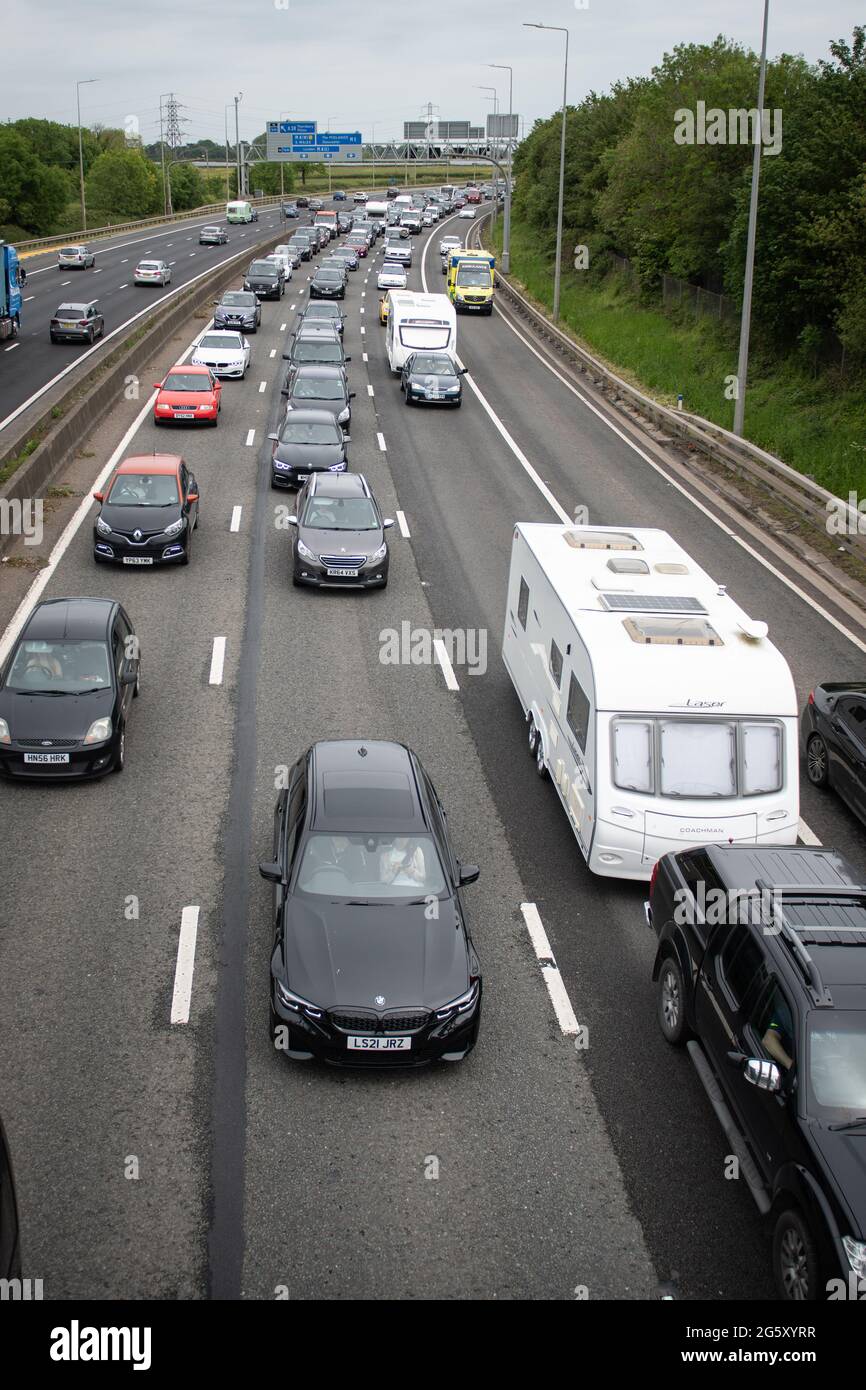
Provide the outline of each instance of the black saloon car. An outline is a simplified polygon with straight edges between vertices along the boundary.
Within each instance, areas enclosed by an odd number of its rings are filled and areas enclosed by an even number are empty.
[[[196,480],[183,459],[174,455],[153,454],[126,458],[113,474],[105,491],[93,494],[101,506],[94,525],[94,557],[97,562],[117,562],[129,567],[150,567],[166,563],[188,565],[191,557],[192,533],[199,521],[199,492]]]
[[[291,351],[282,355],[290,364],[290,368],[305,363],[315,363],[331,365],[344,365],[351,360],[351,356],[344,353],[341,339],[334,326],[322,320],[321,325],[317,330],[311,323],[308,327],[300,328],[293,338]]]
[[[480,1023],[482,982],[480,966],[463,912],[462,887],[478,879],[478,866],[461,864],[451,845],[443,806],[418,759],[405,745],[391,742],[341,740],[316,743],[296,762],[276,803],[272,860],[260,864],[261,875],[275,885],[275,934],[270,973],[270,1030],[273,1046],[297,1061],[318,1058],[337,1066],[390,1067],[463,1060],[476,1043]]]
[[[126,725],[132,699],[139,691],[138,641],[125,610],[115,601],[98,598],[59,598],[41,601],[30,614],[0,673],[0,773],[13,779],[76,780],[124,769]]]
[[[309,238],[297,236],[292,236],[288,243],[289,247],[297,252],[302,261],[309,261],[313,254],[311,242]]]
[[[711,845],[664,855],[653,872],[646,916],[659,941],[652,975],[657,984],[657,1017],[663,1036],[671,1045],[685,1045],[743,1180],[758,1209],[772,1224],[772,1265],[779,1297],[793,1301],[850,1298],[866,1278],[866,886],[840,854],[824,848]]]
[[[255,334],[261,322],[261,307],[257,296],[250,291],[226,290],[219,301],[215,301],[214,329],[236,329]]]
[[[318,267],[310,283],[310,298],[345,298],[346,288],[346,274],[340,270]]]
[[[462,404],[462,387],[460,378],[466,373],[466,369],[458,367],[450,354],[442,352],[418,351],[408,357],[401,371],[401,389],[404,393],[406,406],[411,406],[417,403],[442,404],[458,407]]]
[[[331,471],[312,474],[299,496],[296,517],[288,519],[296,527],[293,542],[293,583],[297,586],[361,588],[383,588],[387,585],[389,568],[389,549],[385,532],[394,524],[390,518],[384,518],[365,478],[360,474],[338,474]]]
[[[62,303],[50,320],[49,331],[51,343],[82,341],[92,344],[96,338],[104,334],[104,318],[97,303],[91,301],[86,303],[78,302]]]
[[[811,692],[801,717],[800,734],[808,779],[816,787],[832,786],[858,817],[866,824],[866,682],[827,682],[819,685]]]
[[[342,473],[348,468],[347,446],[349,439],[330,411],[319,409],[296,409],[287,413],[279,431],[268,435],[272,443],[271,483],[273,487],[300,488],[313,472]]]
[[[333,324],[341,338],[344,334],[345,312],[337,302],[326,300],[307,301],[308,302],[299,318],[299,325],[306,325],[326,321]]]
[[[279,300],[283,296],[285,287],[284,279],[276,263],[263,259],[252,261],[244,279],[244,289],[255,294],[260,298],[275,299]]]
[[[341,426],[348,430],[351,420],[351,401],[355,395],[355,391],[350,391],[345,371],[341,366],[330,366],[307,364],[291,370],[287,384],[280,393],[287,398],[287,411],[297,408],[326,410],[330,412]]]

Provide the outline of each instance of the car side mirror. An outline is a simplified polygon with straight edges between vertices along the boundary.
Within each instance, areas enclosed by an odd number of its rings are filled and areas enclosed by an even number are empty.
[[[349,394],[349,399],[353,399],[356,395],[356,391],[350,391]]]
[[[279,440],[279,436],[276,432],[267,434],[267,439],[271,441],[275,441],[275,442]]]
[[[100,491],[95,491],[92,495],[94,499],[101,503],[104,501],[104,493]]]
[[[458,880],[459,886],[464,886],[476,882],[480,874],[480,867],[476,865],[460,865],[459,877]]]
[[[344,361],[349,363],[352,359],[351,355],[345,355],[344,357]]]
[[[137,661],[132,658],[124,660],[120,681],[121,685],[126,686],[135,684],[137,677]]]
[[[282,355],[283,360],[291,360],[291,354],[289,353],[285,353],[285,351]]]
[[[290,396],[290,391],[286,388],[282,388],[280,392],[281,396],[286,397]]]
[[[282,884],[283,880],[282,869],[279,863],[274,862],[260,861],[259,866],[259,871],[262,877],[267,880],[275,883]]]
[[[293,515],[287,518],[288,525],[297,526],[298,524],[298,520],[297,516]]]
[[[383,529],[387,529],[392,528],[394,524],[394,520],[390,518],[385,518],[383,522]]]
[[[778,1093],[782,1088],[782,1078],[780,1070],[776,1063],[756,1058],[748,1058],[743,1069],[744,1078],[752,1085],[759,1089],[772,1094]]]
[[[467,375],[469,371],[469,369],[464,367],[460,369],[460,375]]]
[[[153,385],[154,389],[158,389],[157,390],[161,389],[162,383],[160,382],[154,382]]]
[[[199,501],[199,492],[191,492],[188,496],[187,500],[189,504],[195,503]]]

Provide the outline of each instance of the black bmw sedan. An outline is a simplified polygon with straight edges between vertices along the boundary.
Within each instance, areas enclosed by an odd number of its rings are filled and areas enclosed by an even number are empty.
[[[132,700],[139,692],[138,642],[129,619],[119,602],[96,598],[59,598],[40,602],[32,611],[0,673],[0,773],[11,778],[74,780],[124,770],[126,726]]]
[[[275,885],[276,925],[270,972],[270,1030],[273,1046],[297,1061],[318,1058],[338,1066],[404,1067],[464,1059],[476,1044],[480,1023],[482,982],[480,965],[464,915],[461,889],[478,878],[478,866],[461,864],[450,843],[444,809],[425,770],[409,747],[393,742],[340,740],[315,743],[295,764],[275,808],[273,859],[260,864],[261,875]]]
[[[810,694],[800,719],[800,737],[809,781],[816,787],[832,786],[859,818],[866,824],[866,682],[826,682],[817,686]]]
[[[345,472],[348,466],[347,446],[349,439],[331,411],[319,409],[296,409],[287,413],[279,431],[268,436],[272,442],[271,487],[299,488],[314,472],[326,472],[336,474]]]

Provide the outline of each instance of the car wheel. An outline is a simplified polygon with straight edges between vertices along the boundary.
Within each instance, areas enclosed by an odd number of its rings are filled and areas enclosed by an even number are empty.
[[[675,957],[669,955],[663,962],[660,971],[657,990],[657,1016],[660,1028],[665,1039],[671,1046],[682,1046],[690,1035],[685,1014],[684,982],[681,969]]]
[[[808,740],[806,752],[806,767],[808,779],[812,785],[819,788],[827,786],[829,780],[828,757],[826,745],[822,737],[814,733]]]
[[[459,397],[454,403],[455,408],[460,408],[462,404],[462,397]]]
[[[539,734],[535,752],[535,766],[537,775],[542,779],[547,778],[547,769],[545,760],[543,740]]]
[[[302,582],[297,575],[293,572],[292,579],[293,586],[299,588],[303,587]]]
[[[141,685],[140,676],[140,660],[139,662],[139,668],[136,677],[136,681],[133,690],[133,698],[139,698]]]
[[[122,773],[125,766],[125,727],[120,729],[120,734],[117,751],[114,764],[112,770],[116,773]]]
[[[412,406],[414,402],[410,392],[407,388],[404,393],[406,406]]]
[[[95,340],[95,333],[92,327],[88,331],[88,344],[92,346]]]
[[[815,1301],[818,1295],[820,1272],[817,1250],[813,1236],[805,1219],[799,1210],[792,1207],[783,1211],[777,1221],[773,1238],[773,1266],[775,1281],[780,1298],[787,1301]]]

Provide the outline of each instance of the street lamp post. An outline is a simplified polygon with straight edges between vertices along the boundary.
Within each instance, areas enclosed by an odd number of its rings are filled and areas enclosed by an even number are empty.
[[[240,200],[244,195],[242,166],[239,137],[239,121],[238,106],[243,97],[243,93],[241,93],[233,98],[235,113],[236,141],[237,190],[237,196]]]
[[[82,230],[86,231],[86,214],[82,134],[80,103],[80,86],[95,83],[100,79],[85,79],[76,83],[77,112],[78,128],[79,158],[80,186],[80,194],[82,221]]]
[[[763,110],[765,86],[769,0],[764,0],[763,26],[757,109],[757,118],[750,199],[743,298],[736,384],[737,392],[735,402],[733,432],[740,437],[743,433],[749,345],[759,183],[762,153],[761,135],[763,124]]]
[[[229,141],[227,115],[231,103],[224,104],[225,155],[226,200],[228,203],[230,196],[229,169]]]
[[[513,146],[512,133],[513,109],[513,69],[510,65],[498,64],[487,64],[491,67],[509,71],[509,107],[508,130],[508,161],[506,179],[506,191],[504,211],[503,246],[501,261],[501,267],[503,274],[508,274],[510,269],[511,196],[512,174],[512,150]]]
[[[565,43],[562,116],[557,227],[557,238],[553,306],[552,317],[555,324],[558,320],[559,316],[562,260],[562,246],[566,125],[567,76],[569,33],[568,28],[537,23],[524,23],[522,27],[531,27],[565,33]]]
[[[492,94],[494,113],[494,118],[493,125],[495,130],[497,125],[498,107],[498,94],[495,87],[475,84],[477,90],[483,90]],[[497,213],[497,205],[494,199],[492,223],[495,228]],[[493,138],[495,141],[495,134]]]

